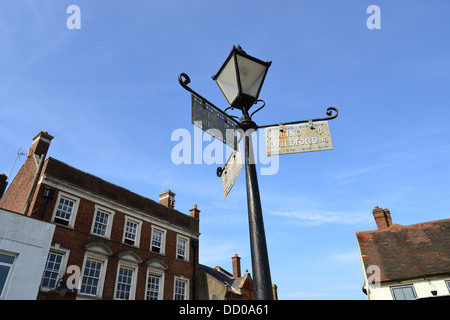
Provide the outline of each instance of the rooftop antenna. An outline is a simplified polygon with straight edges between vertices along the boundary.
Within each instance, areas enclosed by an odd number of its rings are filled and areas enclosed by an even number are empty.
[[[21,146],[17,152],[17,154],[14,162],[9,175],[7,178],[8,181],[11,175],[17,160],[18,158],[19,160],[21,155],[25,155],[27,154],[22,152],[23,148]]]

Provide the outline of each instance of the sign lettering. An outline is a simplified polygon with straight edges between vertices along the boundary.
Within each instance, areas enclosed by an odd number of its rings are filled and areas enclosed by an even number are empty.
[[[266,151],[267,155],[285,154],[307,152],[317,151],[332,150],[333,146],[327,121],[322,121],[311,124],[305,124],[291,125],[266,128],[265,130],[266,136]]]
[[[222,179],[223,189],[224,195],[224,199],[226,198],[231,189],[234,185],[237,179],[243,168],[242,156],[239,145],[238,143],[237,150],[233,150],[232,154],[223,168]]]
[[[202,130],[234,149],[234,141],[235,123],[229,118],[225,115],[219,112],[204,101],[192,95],[192,124],[198,127]],[[218,131],[222,134],[217,134]]]

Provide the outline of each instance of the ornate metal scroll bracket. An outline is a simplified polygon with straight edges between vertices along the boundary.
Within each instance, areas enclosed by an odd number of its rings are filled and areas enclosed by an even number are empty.
[[[194,95],[208,104],[217,111],[227,117],[236,125],[238,124],[238,121],[236,121],[235,116],[232,116],[228,114],[216,106],[211,102],[195,91],[188,86],[188,85],[191,81],[188,75],[184,73],[181,73],[178,78],[178,80],[181,86],[186,90]]]
[[[224,169],[225,168],[219,167],[217,167],[216,173],[217,177],[221,177],[223,173]]]
[[[278,126],[283,125],[290,125],[302,123],[309,123],[310,125],[314,122],[331,120],[337,118],[337,117],[339,113],[337,108],[333,107],[329,107],[326,112],[327,116],[329,117],[313,119],[296,121],[283,123],[270,124],[266,125],[258,126],[258,128],[262,128]],[[333,112],[334,110],[335,114],[333,116]]]

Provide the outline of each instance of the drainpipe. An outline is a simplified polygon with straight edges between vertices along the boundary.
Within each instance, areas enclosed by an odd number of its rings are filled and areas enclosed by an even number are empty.
[[[54,190],[53,190],[49,188],[45,188],[43,195],[44,199],[45,197],[44,204],[41,214],[40,219],[41,220],[43,220],[43,218],[48,202],[48,201],[52,199],[54,194]]]
[[[1,199],[3,195],[7,188],[8,182],[8,177],[3,173],[1,174],[0,175],[0,199]]]
[[[193,252],[193,280],[192,278],[193,286],[193,299],[191,300],[196,300],[196,285],[197,287],[196,280],[196,273],[197,259],[198,241],[196,240],[194,240],[190,243],[192,244]]]
[[[32,197],[38,181],[43,165],[44,161],[45,154],[42,154],[40,158],[38,167],[35,174],[30,190],[27,198],[23,212],[24,215],[26,215],[29,209]]]

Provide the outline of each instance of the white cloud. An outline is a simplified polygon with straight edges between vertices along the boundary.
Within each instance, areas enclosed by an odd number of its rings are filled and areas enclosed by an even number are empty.
[[[360,256],[358,252],[359,251],[351,251],[347,252],[337,253],[330,256],[330,258],[333,262],[342,263],[353,263],[357,265],[360,261]]]
[[[330,223],[344,224],[348,224],[348,225],[371,221],[370,216],[367,215],[367,212],[363,211],[348,212],[332,211],[319,210],[315,209],[309,210],[298,210],[284,211],[278,210],[269,212],[270,214],[290,218],[300,223],[308,225],[320,225]]]
[[[200,263],[212,267],[219,265],[223,267],[227,270],[231,265],[231,258],[234,254],[238,254],[241,258],[245,257],[247,249],[243,244],[237,242],[217,243],[213,243],[216,241],[212,240],[205,241],[205,239],[202,239],[203,243],[200,248],[199,253],[199,259]]]
[[[365,176],[385,169],[388,167],[392,166],[393,164],[386,163],[384,164],[368,166],[351,170],[343,171],[339,173],[335,176],[336,179],[346,181],[354,181],[364,177]]]

